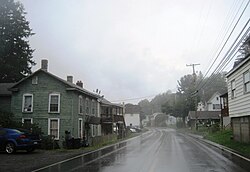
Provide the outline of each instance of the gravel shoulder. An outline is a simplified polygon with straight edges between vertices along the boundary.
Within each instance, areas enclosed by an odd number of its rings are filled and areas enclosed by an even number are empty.
[[[60,161],[85,153],[89,152],[89,150],[87,149],[77,149],[67,150],[61,149],[59,150],[35,150],[35,151],[31,153],[27,153],[26,151],[19,151],[14,154],[9,155],[3,152],[0,152],[0,171],[5,171],[22,172],[31,171],[57,162]]]

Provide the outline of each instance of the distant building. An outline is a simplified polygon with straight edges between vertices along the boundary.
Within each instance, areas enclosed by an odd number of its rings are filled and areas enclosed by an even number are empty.
[[[222,95],[218,92],[217,92],[213,94],[210,99],[206,102],[206,106],[205,110],[208,111],[219,111],[221,110],[220,101],[220,95]]]
[[[129,127],[127,126],[132,127],[140,127],[141,123],[140,125],[140,114],[141,110],[139,105],[127,104],[125,106],[125,117],[124,115],[126,126]]]
[[[189,111],[189,113],[187,119],[188,125],[192,128],[193,128],[197,125],[195,124],[209,125],[217,123],[219,123],[220,119],[220,111]]]

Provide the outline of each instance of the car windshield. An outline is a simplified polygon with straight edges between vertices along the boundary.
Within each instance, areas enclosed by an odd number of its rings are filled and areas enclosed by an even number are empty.
[[[102,172],[191,172],[222,171],[239,172],[250,171],[250,23],[250,0],[0,0],[0,125],[5,131],[0,133],[0,150],[14,156],[8,157],[0,153],[0,171],[79,171]],[[13,152],[24,151],[30,153],[26,156]]]

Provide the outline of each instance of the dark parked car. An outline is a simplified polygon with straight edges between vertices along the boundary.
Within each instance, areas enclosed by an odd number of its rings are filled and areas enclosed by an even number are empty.
[[[4,151],[10,154],[13,153],[18,150],[26,150],[27,152],[31,152],[35,150],[40,144],[41,141],[38,136],[26,131],[25,130],[21,131],[17,129],[1,128],[0,129],[0,150]]]

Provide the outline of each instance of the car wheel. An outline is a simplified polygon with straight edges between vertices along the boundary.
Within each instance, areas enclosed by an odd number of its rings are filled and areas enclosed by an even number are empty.
[[[8,142],[5,147],[5,149],[6,153],[11,154],[15,152],[16,151],[14,143],[10,142]]]
[[[36,149],[34,148],[28,148],[26,151],[29,153],[34,151]]]

